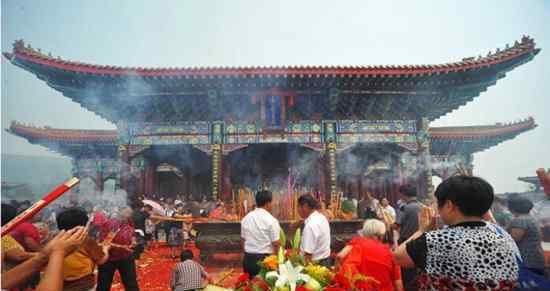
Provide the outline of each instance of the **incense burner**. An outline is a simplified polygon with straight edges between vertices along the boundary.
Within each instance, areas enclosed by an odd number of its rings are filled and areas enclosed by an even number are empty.
[[[200,249],[201,255],[201,260],[205,261],[210,256],[217,253],[242,253],[240,230],[240,222],[223,222],[209,222],[195,223],[194,227],[199,233],[196,242],[196,246]],[[363,220],[330,220],[331,232],[331,247],[332,251],[340,251],[353,237],[357,235],[357,231],[361,229]],[[288,236],[292,237],[296,229],[299,225],[291,221],[281,221],[280,223],[282,228]]]

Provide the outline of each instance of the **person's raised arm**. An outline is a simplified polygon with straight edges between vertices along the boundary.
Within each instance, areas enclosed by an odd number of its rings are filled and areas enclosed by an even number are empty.
[[[36,252],[40,251],[41,247],[40,242],[29,236],[25,236],[24,239],[25,245],[29,251]]]
[[[36,289],[38,291],[57,291],[63,289],[63,265],[65,256],[68,255],[77,249],[84,241],[88,235],[86,227],[76,227],[66,232],[62,231],[44,248],[44,252],[49,254],[49,259],[48,264],[45,270],[44,275]]]
[[[16,288],[26,282],[30,277],[39,272],[48,261],[48,255],[40,253],[35,256],[29,259],[9,270],[1,274],[1,289],[12,289]],[[2,253],[2,262],[5,255]]]
[[[12,249],[6,252],[5,253],[5,258],[6,258],[10,261],[18,263],[23,262],[35,256],[38,253],[32,252],[28,252],[24,250],[18,249]]]
[[[419,227],[418,231],[414,233],[411,237],[397,247],[397,249],[393,252],[396,263],[402,267],[409,268],[415,267],[415,263],[407,251],[407,244],[410,242],[419,238],[426,232],[433,229],[435,227],[434,214],[431,209],[427,207],[423,207],[418,215]]]

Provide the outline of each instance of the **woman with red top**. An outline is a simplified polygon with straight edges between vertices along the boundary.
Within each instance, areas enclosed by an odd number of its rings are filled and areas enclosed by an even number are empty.
[[[11,232],[11,236],[19,243],[24,247],[26,251],[32,252],[36,252],[40,251],[41,247],[41,242],[42,240],[39,229],[32,223],[39,221],[37,220],[38,214],[29,221],[26,221],[20,224]]]
[[[132,249],[136,246],[134,236],[134,227],[132,221],[132,209],[128,207],[122,209],[120,216],[120,220],[108,220],[102,227],[101,234],[104,239],[109,236],[114,235],[112,240],[111,247],[109,254],[109,260],[98,268],[98,274],[97,291],[110,291],[115,272],[118,270],[125,290],[130,291],[139,291],[137,280],[136,267]]]
[[[402,284],[400,269],[394,260],[393,255],[388,245],[384,244],[382,241],[386,232],[386,226],[382,221],[375,219],[369,219],[364,222],[363,229],[359,231],[360,236],[353,239],[336,257],[336,266],[340,274],[352,277],[358,273],[373,278],[379,282],[378,290],[385,291],[403,290],[403,282]]]

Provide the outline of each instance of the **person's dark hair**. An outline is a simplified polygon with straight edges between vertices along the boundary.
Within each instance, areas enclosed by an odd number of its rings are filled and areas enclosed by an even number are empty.
[[[408,184],[404,184],[406,185],[401,185],[399,188],[399,192],[404,195],[408,197],[416,197],[417,195],[417,190],[415,186]]]
[[[17,208],[11,205],[2,203],[1,206],[1,225],[3,226],[9,222],[17,216]]]
[[[138,210],[143,208],[144,207],[144,203],[140,200],[136,200],[138,199],[134,200],[131,200],[129,204],[130,204],[130,207],[134,210]]]
[[[146,204],[145,203],[144,208],[149,210],[153,210],[153,207],[150,205]]]
[[[58,214],[56,218],[57,224],[59,230],[69,230],[75,227],[80,226],[86,226],[88,220],[88,216],[85,210],[81,208],[77,207],[72,207],[74,208],[69,208],[64,210]]]
[[[448,201],[450,201],[457,206],[461,213],[467,216],[472,216],[481,217],[489,210],[493,202],[494,196],[494,191],[492,186],[488,182],[481,178],[472,176],[466,176],[458,175],[445,180],[438,186],[435,192],[435,197],[437,198],[438,206],[441,207]]]
[[[266,190],[261,190],[263,191],[258,191],[255,198],[257,207],[262,207],[271,202],[272,202],[272,194],[271,192]]]
[[[183,250],[180,255],[180,260],[183,262],[187,260],[192,260],[194,256],[191,250],[185,249],[187,250]]]
[[[312,196],[308,194],[304,194],[298,198],[298,204],[301,206],[306,205],[310,208],[313,209],[317,209],[319,208],[319,204],[317,200]]]
[[[507,205],[508,203],[508,209],[512,212],[520,214],[527,214],[530,212],[534,205],[529,199],[520,197],[514,197],[510,199],[509,199]]]

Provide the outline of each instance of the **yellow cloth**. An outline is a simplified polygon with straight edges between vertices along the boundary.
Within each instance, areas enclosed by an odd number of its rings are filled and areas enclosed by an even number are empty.
[[[88,239],[79,249],[68,256],[64,260],[64,280],[69,281],[73,281],[82,278],[91,274],[94,272],[97,262],[102,258],[103,254],[100,246],[98,246],[96,242],[90,239]]]
[[[8,234],[3,237],[2,236],[1,245],[1,250],[3,262],[2,263],[2,273],[4,273],[11,269],[15,267],[15,266],[19,263],[10,261],[4,257],[8,252],[13,251],[18,251],[23,252],[25,251],[23,246],[16,241],[11,235]]]
[[[2,252],[5,253],[15,249],[22,251],[24,251],[23,245],[22,247],[11,235],[8,234],[3,237],[1,242],[2,244],[1,249],[2,247]]]

